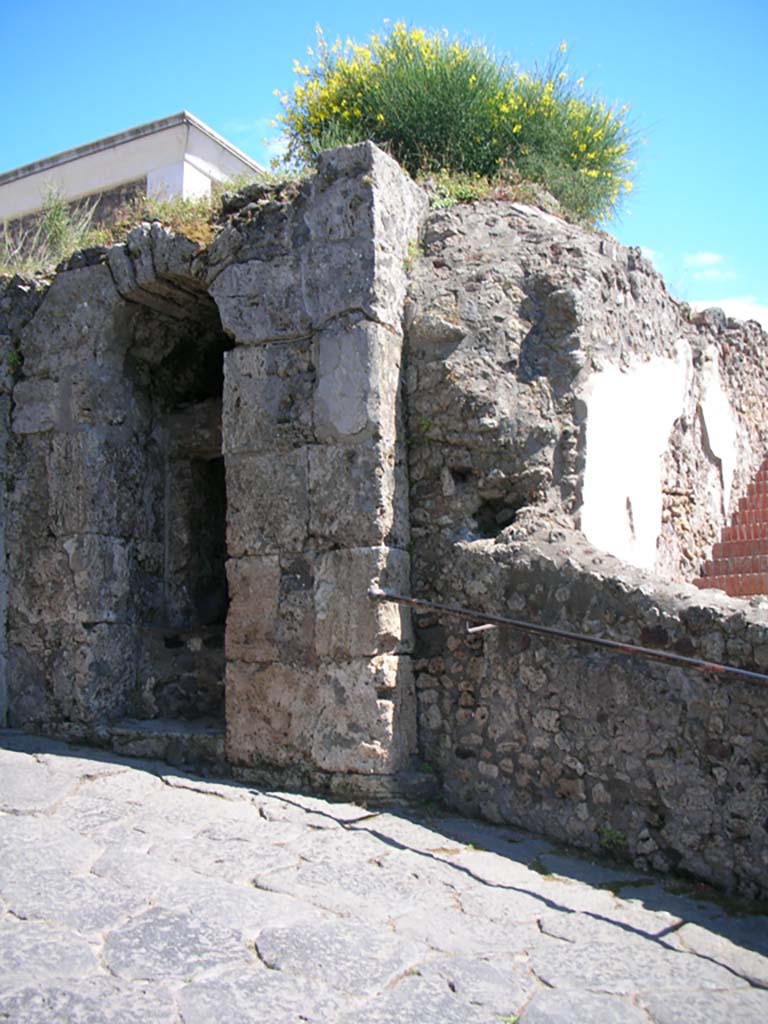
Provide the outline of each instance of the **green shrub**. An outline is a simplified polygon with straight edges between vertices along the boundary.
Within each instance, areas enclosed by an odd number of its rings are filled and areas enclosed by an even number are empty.
[[[293,65],[300,79],[291,95],[282,96],[284,111],[279,117],[287,142],[287,165],[309,164],[323,148],[371,139],[385,148],[414,176],[446,171],[494,180],[502,169],[513,167],[519,176],[548,188],[569,214],[591,221],[608,217],[631,186],[630,134],[625,122],[626,107],[616,110],[583,91],[583,79],[572,80],[564,65],[565,44],[547,68],[527,73],[494,57],[484,46],[451,40],[445,32],[429,34],[397,22],[385,36],[371,35],[366,45],[338,41],[329,47],[319,32],[314,66]]]

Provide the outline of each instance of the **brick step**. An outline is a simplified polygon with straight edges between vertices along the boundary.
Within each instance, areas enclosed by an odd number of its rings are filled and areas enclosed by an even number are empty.
[[[754,511],[763,510],[768,508],[768,491],[760,491],[759,493],[749,494],[739,499],[738,508],[737,512]]]
[[[699,578],[693,581],[695,586],[700,589],[716,589],[724,591],[730,596],[743,597],[768,594],[768,573],[750,573]]]
[[[768,530],[768,509],[756,509],[758,510],[736,511],[732,519],[732,525],[758,525],[762,526]]]
[[[753,540],[758,541],[768,537],[768,533],[763,524],[756,524],[740,524],[736,525],[732,524],[723,529],[722,538],[723,543],[747,541]]]
[[[736,575],[768,572],[768,553],[733,555],[729,557],[715,557],[705,563],[702,575],[704,577]]]
[[[768,535],[759,538],[731,540],[719,542],[713,545],[711,561],[715,561],[727,558],[768,555]]]

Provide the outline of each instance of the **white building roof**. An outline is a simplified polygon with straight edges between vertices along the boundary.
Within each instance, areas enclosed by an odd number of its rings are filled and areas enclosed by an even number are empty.
[[[264,171],[262,167],[190,113],[182,112],[141,125],[0,174],[0,221],[21,217],[39,209],[48,190],[54,187],[65,199],[73,200],[110,191],[120,185],[144,179],[148,194],[195,196],[209,192],[211,182],[247,174],[254,175]]]

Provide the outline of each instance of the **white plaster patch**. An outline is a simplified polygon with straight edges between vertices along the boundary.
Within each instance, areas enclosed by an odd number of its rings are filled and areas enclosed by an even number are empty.
[[[691,369],[690,348],[680,341],[675,358],[656,358],[633,365],[627,370],[612,366],[591,375],[581,396],[587,405],[586,457],[581,528],[592,544],[638,567],[652,569],[656,560],[662,508],[662,457],[667,447],[672,426],[683,410]]]
[[[701,371],[702,393],[700,408],[709,447],[712,453],[720,462],[723,507],[722,512],[726,514],[729,507],[731,490],[736,463],[737,445],[737,428],[731,407],[724,390],[719,371],[719,362],[716,350],[712,349]]]

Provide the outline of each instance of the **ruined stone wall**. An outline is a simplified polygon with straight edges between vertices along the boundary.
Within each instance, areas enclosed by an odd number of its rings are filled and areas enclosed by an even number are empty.
[[[530,207],[492,201],[427,214],[427,198],[384,153],[367,143],[324,154],[312,179],[275,188],[252,186],[228,199],[221,229],[205,251],[155,224],[138,226],[123,245],[78,254],[50,282],[6,281],[0,291],[0,330],[6,355],[0,410],[7,591],[1,586],[0,670],[6,663],[8,720],[12,725],[107,742],[131,732],[124,719],[220,719],[230,769],[242,779],[373,795],[391,794],[418,746],[453,805],[662,868],[677,868],[753,894],[766,891],[766,690],[763,683],[715,677],[508,633],[465,634],[462,623],[420,614],[414,632],[401,607],[367,598],[371,586],[764,670],[768,668],[768,624],[764,604],[734,601],[686,586],[765,453],[768,388],[760,329],[708,314],[691,318],[638,253]]]
[[[568,843],[631,860],[637,867],[684,872],[754,896],[768,893],[768,683],[724,677],[503,628],[467,635],[465,621],[425,614],[416,616],[416,667],[421,753],[440,775],[448,802],[463,812],[531,828]],[[756,608],[708,590],[703,596],[692,588],[666,584],[587,546],[579,534],[556,533],[502,546],[487,540],[455,544],[449,560],[433,567],[433,591],[459,604],[543,624],[766,672],[768,668],[768,606]]]
[[[281,189],[254,187],[230,201],[223,228],[207,251],[153,223],[134,228],[125,244],[77,255],[40,289],[39,304],[8,331],[16,370],[6,402],[10,415],[4,495],[8,510],[10,724],[105,741],[127,727],[122,719],[193,719],[225,715],[228,759],[236,772],[252,778],[330,785],[339,774],[372,792],[409,763],[416,744],[410,617],[397,608],[372,605],[365,596],[372,583],[409,588],[407,492],[400,387],[405,260],[426,211],[427,199],[393,161],[369,144],[325,155],[313,179]]]
[[[692,580],[763,457],[768,444],[761,332],[756,324],[739,325],[710,313],[695,317],[669,297],[657,272],[634,250],[625,249],[606,236],[585,232],[541,211],[493,201],[434,212],[427,225],[424,256],[415,263],[407,307],[409,420],[412,520],[417,527],[470,536],[495,536],[513,523],[545,521],[581,527],[597,546],[670,579]]]
[[[667,296],[659,277],[638,254],[537,211],[491,202],[430,215],[423,252],[413,271],[406,310],[407,393],[414,596],[764,671],[768,668],[767,610],[686,585],[764,453],[768,380],[760,361],[766,340],[755,325],[737,325],[710,314],[693,320]],[[529,827],[585,847],[629,857],[639,865],[678,869],[754,894],[768,891],[767,684],[712,676],[504,630],[467,635],[465,622],[424,612],[415,617],[420,752],[440,776],[448,802],[466,812]],[[612,507],[612,518],[593,527],[628,556],[641,560],[638,481],[656,493],[650,572],[643,573],[584,539],[585,505]],[[638,538],[627,529],[634,512]]]
[[[373,605],[365,596],[371,584],[409,588],[408,520],[399,386],[402,354],[401,314],[406,285],[404,259],[426,211],[426,198],[392,161],[369,144],[325,154],[311,183],[273,195],[255,188],[234,204],[233,217],[208,253],[210,290],[237,345],[225,362],[224,438],[227,478],[230,609],[226,642],[228,755],[242,777],[273,781],[276,765],[283,781],[333,785],[332,774],[342,772],[364,789],[371,781],[407,767],[415,745],[415,716],[409,616],[396,608]]]

